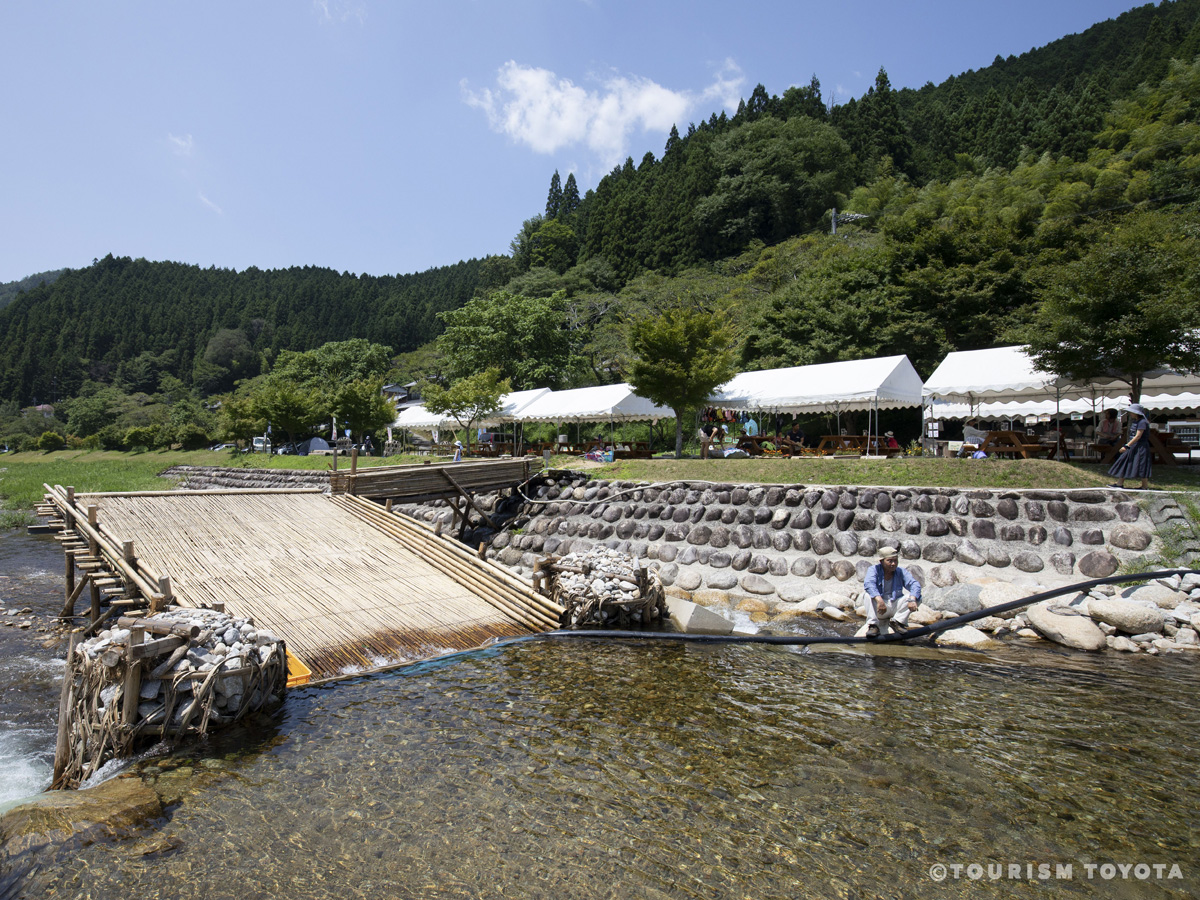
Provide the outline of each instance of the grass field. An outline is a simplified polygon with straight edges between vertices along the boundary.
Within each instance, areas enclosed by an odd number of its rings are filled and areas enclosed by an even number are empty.
[[[607,464],[589,463],[575,457],[557,456],[550,461],[555,468],[583,467],[599,478],[655,482],[680,481],[793,484],[843,484],[1010,489],[1023,488],[1059,489],[1101,487],[1111,481],[1101,466],[1038,460],[907,458],[887,460],[839,459],[671,459],[631,460]],[[31,521],[30,512],[43,495],[43,483],[75,486],[78,491],[116,491],[161,489],[172,485],[158,474],[175,465],[319,470],[332,468],[331,457],[305,457],[202,451],[187,452],[161,451],[135,453],[104,451],[61,451],[49,453],[36,452],[0,454],[0,495],[3,499],[0,526],[15,527]],[[1152,488],[1190,493],[1200,491],[1200,466],[1156,467]],[[423,462],[427,457],[359,458],[359,467]],[[349,465],[344,457],[339,460],[339,469]]]

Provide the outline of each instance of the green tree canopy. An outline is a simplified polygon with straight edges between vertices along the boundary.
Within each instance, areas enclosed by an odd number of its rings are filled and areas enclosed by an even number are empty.
[[[689,409],[699,406],[716,389],[731,379],[735,373],[732,331],[724,315],[693,306],[675,306],[657,314],[635,319],[629,324],[629,346],[631,357],[627,378],[635,393],[674,411],[676,419],[676,458],[681,457],[683,442],[683,422]]]
[[[423,402],[426,408],[436,414],[452,416],[466,432],[469,448],[473,423],[500,409],[500,398],[512,390],[510,381],[506,378],[502,379],[498,368],[492,367],[481,372],[456,380],[448,386],[431,383],[426,384],[422,391]]]
[[[571,362],[570,339],[566,328],[566,297],[561,292],[548,297],[534,298],[500,291],[487,297],[471,300],[463,308],[441,314],[447,328],[437,342],[452,378],[457,381],[495,367],[501,379],[508,379],[518,391],[540,387],[557,388],[568,380]]]
[[[1200,216],[1146,210],[1097,229],[1099,233],[1082,258],[1060,266],[1049,267],[1041,273],[1041,304],[1024,336],[1031,356],[1041,368],[1080,381],[1107,375],[1128,383],[1133,400],[1140,399],[1144,375],[1162,367],[1184,372],[1200,372]]]

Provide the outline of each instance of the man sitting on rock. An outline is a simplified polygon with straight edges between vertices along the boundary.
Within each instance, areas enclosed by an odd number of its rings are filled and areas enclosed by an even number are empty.
[[[898,633],[906,631],[909,614],[917,609],[921,595],[921,586],[909,572],[898,565],[898,548],[885,545],[879,552],[879,562],[868,570],[864,584],[864,600],[867,620],[866,637],[870,639],[880,637],[889,633],[889,629]]]

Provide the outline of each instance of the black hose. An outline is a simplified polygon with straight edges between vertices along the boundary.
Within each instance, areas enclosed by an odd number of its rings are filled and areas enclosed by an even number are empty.
[[[868,644],[897,643],[932,635],[990,616],[1024,607],[1055,597],[1088,590],[1097,585],[1142,581],[1179,574],[1200,574],[1200,570],[1181,568],[1175,569],[1113,576],[1072,584],[941,621],[932,625],[912,628],[900,633],[872,638],[864,637],[750,634],[746,635],[716,635],[653,631],[597,630],[558,630],[527,637],[534,638],[579,638],[682,641],[705,643],[734,643],[800,646],[815,644]]]

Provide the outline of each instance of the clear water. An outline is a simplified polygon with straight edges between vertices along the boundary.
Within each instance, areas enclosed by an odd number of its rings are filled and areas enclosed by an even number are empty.
[[[0,897],[138,898],[702,898],[891,897],[1196,896],[1200,887],[1200,802],[1196,659],[1089,656],[1026,648],[978,654],[916,649],[899,657],[740,646],[549,641],[515,644],[387,675],[292,692],[279,713],[194,749],[133,767],[169,801],[163,818],[122,839],[19,857],[0,877]],[[1163,878],[1092,874],[1087,864],[1162,865]],[[960,865],[960,878],[934,881],[930,869]],[[1055,866],[1072,865],[1072,879],[1053,879]],[[990,880],[987,864],[1004,866],[1002,878]],[[1051,879],[1037,880],[1038,864],[1049,864]]]

